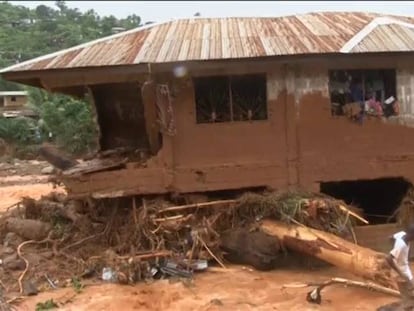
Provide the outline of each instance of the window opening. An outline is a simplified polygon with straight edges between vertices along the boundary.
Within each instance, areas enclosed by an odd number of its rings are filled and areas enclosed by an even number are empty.
[[[345,116],[354,121],[362,122],[365,116],[380,117],[389,117],[398,114],[399,108],[398,100],[396,96],[396,73],[394,69],[377,69],[375,70],[333,70],[329,72],[329,88],[331,103],[331,113],[335,116]]]
[[[194,79],[194,83],[196,107],[196,113],[197,123],[227,122],[238,121],[267,120],[266,76],[264,75],[249,75],[229,76],[225,77],[221,76],[196,78]]]

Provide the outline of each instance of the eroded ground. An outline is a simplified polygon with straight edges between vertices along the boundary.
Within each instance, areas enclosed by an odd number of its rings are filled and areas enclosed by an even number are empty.
[[[211,268],[206,272],[197,274],[193,283],[174,282],[166,280],[156,281],[151,284],[140,283],[134,286],[111,284],[96,284],[87,286],[77,295],[71,287],[44,292],[25,299],[17,305],[17,310],[34,310],[37,303],[52,299],[57,303],[64,304],[59,310],[199,310],[296,310],[304,311],[311,310],[374,310],[379,306],[394,301],[395,298],[361,289],[344,287],[338,285],[326,288],[322,293],[323,301],[321,305],[313,305],[308,303],[305,297],[310,288],[296,288],[282,289],[282,285],[294,282],[322,281],[332,277],[342,277],[355,278],[335,268],[326,268],[313,271],[301,268],[268,272],[260,272],[239,266],[232,266],[227,269]],[[36,168],[25,169],[20,168],[20,176],[15,168],[9,168],[9,174],[0,174],[0,194],[2,199],[0,203],[0,210],[4,209],[17,202],[24,196],[37,198],[48,193],[53,190],[52,184],[47,183],[47,176],[39,175],[44,163],[35,164]]]

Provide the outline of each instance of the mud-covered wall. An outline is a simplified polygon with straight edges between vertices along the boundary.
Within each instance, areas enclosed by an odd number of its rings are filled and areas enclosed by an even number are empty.
[[[106,148],[119,145],[119,137],[123,137],[122,144],[137,146],[144,142],[139,139],[148,130],[153,151],[160,151],[147,162],[147,168],[137,168],[132,165],[123,170],[90,174],[81,181],[70,184],[74,192],[90,192],[128,194],[172,192],[197,192],[267,186],[271,188],[283,189],[300,187],[318,191],[320,182],[379,178],[384,177],[405,177],[414,182],[414,129],[384,122],[376,118],[367,119],[362,125],[352,122],[345,117],[332,117],[328,89],[328,71],[332,69],[374,68],[396,68],[398,73],[397,80],[397,95],[407,106],[412,97],[406,97],[414,89],[409,85],[412,78],[405,73],[411,61],[402,62],[402,58],[356,58],[340,61],[336,59],[284,64],[269,62],[265,65],[251,66],[247,71],[243,65],[236,66],[237,73],[250,73],[267,72],[268,120],[261,121],[197,124],[194,92],[191,76],[198,76],[195,71],[184,78],[174,78],[172,74],[155,76],[153,85],[148,85],[143,94],[145,102],[142,106],[138,84],[103,86],[93,88],[102,133]],[[175,131],[173,135],[162,134],[162,145],[157,137],[159,130],[155,125],[156,119],[154,86],[159,84],[168,85],[171,96]],[[209,71],[208,75],[235,74],[224,66],[219,72]],[[146,121],[141,118],[145,113]],[[123,112],[119,114],[119,106]]]
[[[267,73],[268,120],[261,121],[196,124],[196,109],[192,79],[185,79],[176,82],[174,87],[179,90],[174,101],[174,111],[177,133],[173,141],[173,154],[175,170],[175,183],[178,190],[185,189],[197,186],[206,190],[219,187],[227,188],[256,186],[285,183],[287,179],[286,156],[287,151],[285,129],[286,125],[285,92],[285,81],[280,68],[274,68]]]
[[[370,179],[384,177],[394,177],[403,176],[414,182],[414,129],[384,122],[377,118],[368,118],[361,124],[353,122],[344,117],[332,117],[330,113],[330,102],[327,92],[327,85],[323,82],[319,88],[311,88],[302,84],[296,84],[296,91],[302,94],[299,99],[299,125],[298,129],[299,153],[299,163],[300,184],[308,188],[317,190],[319,181]],[[322,81],[321,76],[327,76],[329,67],[321,65],[319,69],[303,66],[301,76],[306,77],[314,81]],[[401,89],[401,85],[396,87]]]
[[[320,181],[348,180],[403,176],[414,181],[414,129],[387,123],[375,118],[366,119],[362,126],[343,117],[332,117],[328,89],[328,71],[339,65],[320,62],[313,64],[300,64],[269,67],[267,74],[267,84],[269,119],[265,121],[242,122],[211,124],[196,124],[194,94],[191,78],[180,84],[180,90],[174,104],[177,126],[177,134],[173,142],[173,152],[175,172],[174,182],[179,190],[194,188],[205,190],[220,188],[226,189],[238,186],[268,185],[275,188],[302,187],[312,190],[318,190]],[[407,84],[401,85],[401,73],[405,65],[399,64],[397,82],[398,98],[402,89],[405,90],[404,102],[409,105],[411,99],[406,94],[412,91]],[[342,68],[361,68],[361,63],[341,63]],[[367,68],[373,68],[393,65],[384,63],[380,66],[374,63],[364,62]]]

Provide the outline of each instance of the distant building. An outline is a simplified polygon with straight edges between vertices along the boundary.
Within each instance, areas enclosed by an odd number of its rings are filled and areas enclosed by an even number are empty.
[[[4,91],[0,93],[0,114],[1,116],[9,118],[21,116],[30,117],[35,117],[36,113],[31,109],[27,105],[27,91]]]

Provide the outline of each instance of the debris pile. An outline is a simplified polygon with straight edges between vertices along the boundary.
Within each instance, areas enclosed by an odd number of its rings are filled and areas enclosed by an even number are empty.
[[[208,264],[215,263],[225,267],[226,260],[251,265],[258,269],[265,270],[277,267],[278,260],[285,251],[278,241],[260,230],[257,222],[263,219],[274,219],[288,223],[298,224],[329,232],[352,241],[353,237],[352,223],[358,218],[364,220],[353,209],[342,202],[323,195],[291,193],[246,193],[238,198],[226,199],[215,197],[200,203],[200,197],[194,196],[183,197],[166,198],[154,197],[136,197],[94,200],[70,200],[65,195],[53,193],[38,200],[24,198],[21,203],[6,212],[0,219],[0,253],[3,288],[7,294],[18,292],[25,295],[34,294],[38,291],[65,286],[73,286],[74,280],[96,277],[108,281],[126,284],[166,277],[190,278],[193,272],[208,269]]]

